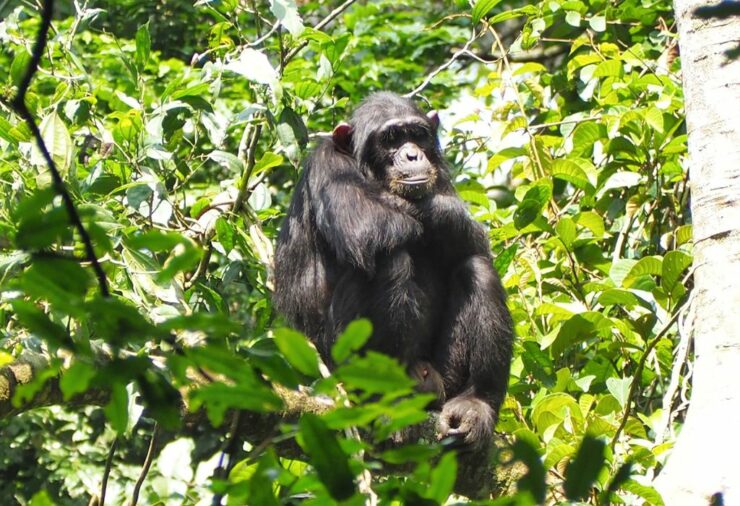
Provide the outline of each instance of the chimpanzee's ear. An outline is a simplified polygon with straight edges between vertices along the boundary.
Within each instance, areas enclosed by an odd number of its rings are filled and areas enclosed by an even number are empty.
[[[427,117],[435,129],[435,130],[439,128],[440,122],[439,116],[437,112],[438,111],[432,110],[427,113]]]
[[[352,127],[348,123],[342,122],[337,125],[333,131],[332,136],[334,144],[337,149],[346,153],[352,153]]]

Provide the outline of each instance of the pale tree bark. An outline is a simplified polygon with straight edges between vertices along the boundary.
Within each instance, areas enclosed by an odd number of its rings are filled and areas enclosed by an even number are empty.
[[[694,239],[694,259],[695,273],[693,334],[695,345],[695,363],[692,394],[687,418],[665,468],[655,482],[667,505],[740,504],[740,341],[740,59],[726,54],[740,45],[740,16],[700,19],[695,9],[709,5],[707,0],[675,0],[686,109]]]

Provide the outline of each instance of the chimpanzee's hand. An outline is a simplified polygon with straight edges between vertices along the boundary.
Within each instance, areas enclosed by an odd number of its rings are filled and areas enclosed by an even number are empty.
[[[439,417],[438,436],[440,440],[448,439],[449,445],[453,448],[470,451],[482,450],[491,443],[494,421],[494,413],[491,407],[481,399],[467,396],[458,396],[446,402]]]

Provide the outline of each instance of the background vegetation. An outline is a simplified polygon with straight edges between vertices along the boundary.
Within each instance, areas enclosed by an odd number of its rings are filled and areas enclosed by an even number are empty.
[[[33,2],[0,2],[0,329],[0,415],[0,496],[25,504],[121,503],[206,504],[224,497],[232,504],[404,502],[435,505],[452,499],[456,459],[433,442],[392,449],[380,444],[393,432],[424,419],[423,399],[410,397],[410,383],[397,363],[380,356],[355,356],[370,331],[366,323],[353,324],[333,352],[342,366],[331,375],[321,372],[315,352],[300,335],[285,328],[270,303],[272,248],[304,155],[320,132],[328,132],[370,91],[384,89],[411,94],[442,113],[442,137],[460,195],[487,228],[518,333],[507,401],[500,415],[499,482],[490,481],[502,504],[577,502],[662,504],[650,483],[663,464],[686,406],[689,344],[681,323],[690,286],[691,232],[685,167],[686,141],[673,16],[668,0],[499,2],[495,0],[334,2],[281,0],[115,1],[78,0],[58,6],[41,65],[25,97],[103,269],[98,275],[29,129],[10,106],[26,70],[40,23],[40,7]],[[335,403],[299,418],[282,415],[260,439],[250,438],[234,410],[279,415],[291,393],[307,389]],[[303,451],[284,453],[294,440]]]

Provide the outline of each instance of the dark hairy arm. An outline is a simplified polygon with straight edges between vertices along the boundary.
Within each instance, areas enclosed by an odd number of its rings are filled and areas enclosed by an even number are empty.
[[[334,253],[339,261],[348,263],[371,274],[375,271],[375,255],[382,251],[389,251],[419,238],[423,232],[422,225],[410,212],[410,205],[405,201],[388,193],[375,181],[369,179],[360,172],[353,158],[336,150],[331,142],[325,142],[316,151],[307,164],[308,178],[317,229]]]

